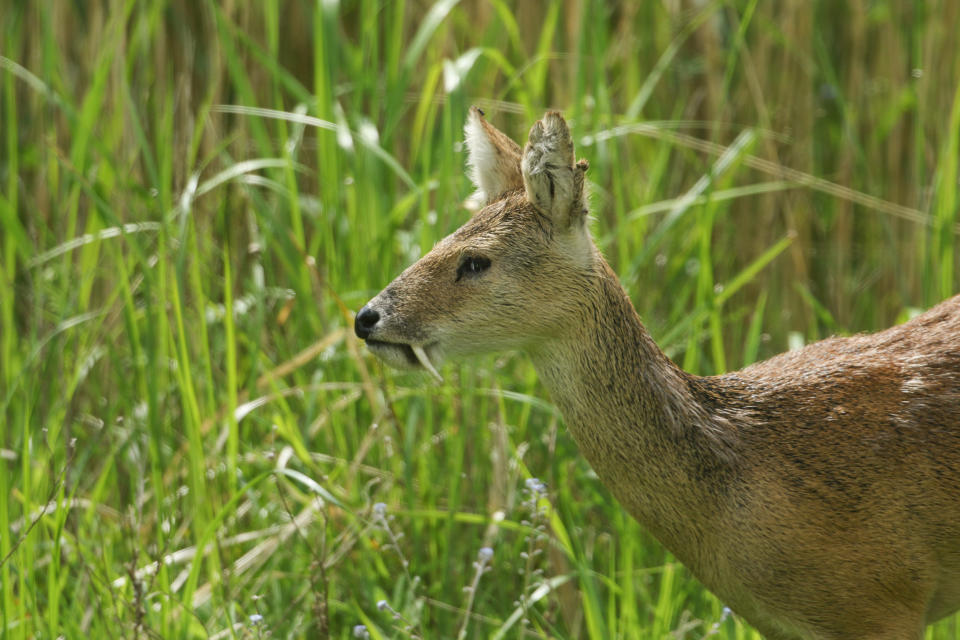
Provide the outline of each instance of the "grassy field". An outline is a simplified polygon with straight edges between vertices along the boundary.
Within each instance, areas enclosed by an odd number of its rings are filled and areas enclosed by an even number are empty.
[[[462,124],[470,104],[483,106],[491,121],[520,140],[546,108],[561,108],[572,123],[581,155],[589,159],[595,236],[654,336],[671,357],[696,374],[720,373],[825,335],[881,328],[958,291],[960,96],[960,2],[894,0],[676,0],[657,2],[456,2],[127,0],[0,2],[0,635],[5,638],[581,638],[758,638],[618,508],[582,459],[525,357],[513,353],[445,367],[445,384],[382,369],[352,336],[352,313],[411,261],[467,219]],[[960,639],[960,616],[929,629],[929,639]]]

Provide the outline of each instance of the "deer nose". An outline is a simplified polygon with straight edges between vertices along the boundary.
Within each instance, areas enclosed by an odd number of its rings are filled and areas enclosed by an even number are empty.
[[[357,314],[355,318],[355,332],[358,337],[362,339],[366,339],[380,319],[379,312],[368,306],[364,306]]]

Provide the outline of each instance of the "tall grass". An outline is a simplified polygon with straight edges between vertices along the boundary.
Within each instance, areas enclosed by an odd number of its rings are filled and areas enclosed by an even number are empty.
[[[0,605],[3,637],[350,637],[361,624],[372,637],[756,637],[619,509],[583,462],[525,358],[514,353],[449,367],[443,386],[383,369],[351,338],[351,313],[418,255],[466,219],[461,124],[470,103],[517,139],[548,106],[566,111],[590,168],[595,234],[654,335],[670,355],[698,374],[724,371],[783,350],[792,339],[879,328],[956,291],[960,117],[959,4],[945,1],[757,2],[750,0],[610,4],[601,2],[220,2],[179,0],[75,2],[6,3],[0,13]],[[955,617],[932,628],[928,638],[960,638]],[[530,496],[531,475],[546,483],[546,493]]]

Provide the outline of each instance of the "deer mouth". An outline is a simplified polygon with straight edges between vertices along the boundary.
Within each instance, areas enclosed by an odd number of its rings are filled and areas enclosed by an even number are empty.
[[[397,355],[401,356],[410,367],[418,367],[420,364],[411,346],[405,343],[397,343],[371,339],[365,341],[368,348],[376,355],[382,358],[385,356],[390,360],[389,364],[393,364]],[[388,353],[394,357],[387,356]]]
[[[442,378],[427,354],[425,346],[406,343],[389,342],[380,340],[366,339],[366,343],[371,352],[387,364],[400,369],[423,369],[429,372],[437,381],[442,382]]]

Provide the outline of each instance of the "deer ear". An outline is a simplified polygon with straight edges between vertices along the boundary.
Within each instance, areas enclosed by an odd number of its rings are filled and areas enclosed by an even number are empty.
[[[535,123],[531,129],[521,162],[523,182],[528,199],[542,212],[563,228],[567,228],[576,223],[582,224],[586,216],[584,192],[584,175],[588,167],[587,161],[574,162],[574,144],[567,125],[559,112],[551,111],[546,114],[543,119]]]
[[[500,194],[523,186],[520,168],[521,150],[518,144],[486,121],[482,111],[475,106],[470,108],[464,130],[468,156],[469,175],[477,190],[474,198],[484,204],[490,203]]]

